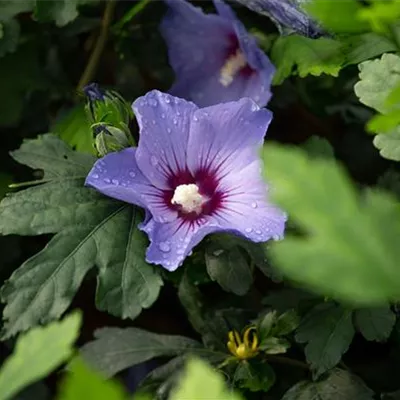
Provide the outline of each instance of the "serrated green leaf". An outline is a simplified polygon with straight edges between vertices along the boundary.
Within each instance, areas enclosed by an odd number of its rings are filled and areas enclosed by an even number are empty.
[[[156,334],[137,328],[103,328],[95,331],[95,340],[84,345],[81,349],[81,353],[84,359],[92,366],[102,373],[105,377],[109,377],[129,367],[157,357],[166,356],[170,357],[197,351],[205,354],[207,350],[203,348],[199,342],[186,337],[175,335],[166,335]]]
[[[289,277],[310,287],[325,295],[350,301],[378,305],[400,297],[400,271],[398,267],[399,247],[396,238],[400,237],[400,221],[398,204],[393,198],[385,194],[370,190],[366,191],[361,198],[352,186],[343,170],[333,160],[321,159],[312,159],[299,149],[282,147],[277,145],[269,145],[265,150],[266,173],[267,179],[274,187],[273,198],[291,217],[294,222],[305,232],[307,236],[295,236],[288,233],[283,241],[274,243],[270,250],[270,254],[279,268]]]
[[[375,147],[379,150],[380,155],[384,158],[395,161],[400,161],[400,125],[394,131],[389,133],[379,134],[374,137],[373,143]]]
[[[62,184],[58,181],[30,188],[16,193],[10,194],[0,202],[0,233],[4,235],[10,234],[27,235],[38,235],[48,233],[56,233],[65,229],[91,224],[94,216],[93,214],[104,215],[115,209],[117,203],[108,199],[91,189],[83,187],[83,180],[66,179]]]
[[[365,338],[366,340],[379,342],[387,340],[389,337],[396,321],[396,316],[391,310],[389,306],[384,307],[360,309],[355,311],[354,316],[355,325]]]
[[[45,327],[38,327],[19,337],[14,352],[4,363],[0,371],[0,400],[11,399],[15,394],[28,385],[47,376],[51,372],[67,360],[73,354],[73,345],[78,336],[81,322],[81,318],[79,313],[74,313],[61,321],[53,323]]]
[[[278,85],[282,83],[285,79],[294,73],[298,74],[302,79],[308,75],[319,76],[322,74],[326,74],[334,76],[338,76],[340,70],[345,60],[344,54],[342,50],[342,44],[338,41],[326,38],[312,39],[299,35],[291,35],[287,36],[282,36],[277,39],[274,44],[271,53],[271,59],[277,69],[273,79],[273,84]]]
[[[205,255],[207,270],[212,280],[217,281],[224,290],[234,293],[237,295],[245,295],[248,291],[253,281],[252,271],[251,271],[247,261],[241,251],[237,248],[232,248],[228,249],[224,248],[219,248],[219,245],[208,247]]]
[[[369,24],[358,17],[358,13],[362,9],[362,5],[356,0],[342,0],[338,2],[337,0],[311,0],[303,5],[304,9],[327,30],[337,34],[360,33],[365,32],[369,30]]]
[[[361,379],[343,370],[335,369],[329,375],[326,379],[318,382],[311,382],[303,381],[298,383],[287,392],[283,396],[282,400],[374,400],[374,392],[368,388]]]
[[[20,26],[17,20],[11,19],[5,22],[1,22],[1,13],[0,15],[0,20],[1,32],[2,34],[0,38],[0,57],[2,57],[6,54],[15,51],[17,47],[19,38],[20,30]]]
[[[266,362],[262,362],[254,359],[254,360],[245,361],[241,361],[238,365],[235,371],[233,379],[236,384],[241,388],[247,389],[253,392],[257,392],[262,391],[267,392],[272,387],[275,382],[276,377],[273,369]]]
[[[306,343],[305,352],[307,361],[311,366],[317,377],[335,366],[339,363],[342,356],[348,349],[352,341],[355,332],[352,321],[352,311],[345,309],[339,305],[331,303],[325,303],[317,306],[308,313],[302,321],[298,329],[295,337],[297,342],[302,343]]]
[[[387,105],[386,100],[393,89],[400,84],[400,57],[393,54],[385,54],[379,59],[362,62],[359,66],[360,73],[359,74],[360,80],[354,87],[355,92],[361,102],[366,105],[378,111],[383,114],[387,113],[393,110],[393,106]]]
[[[107,311],[116,316],[133,319],[145,308],[150,307],[158,297],[163,282],[157,268],[145,262],[145,251],[147,240],[144,234],[137,227],[142,220],[141,215],[136,207],[126,206],[123,211],[117,214],[113,218],[108,220],[104,230],[97,232],[98,238],[97,264],[99,268],[98,284],[96,296],[96,302],[99,309]]]
[[[57,399],[58,400],[96,399],[97,400],[121,400],[128,399],[128,395],[118,381],[106,380],[101,376],[88,368],[81,359],[77,358],[72,364],[71,362],[68,374],[62,383]]]
[[[385,53],[393,52],[397,51],[396,44],[384,36],[371,32],[370,32],[359,35],[352,35],[343,39],[346,52],[346,65],[358,64],[367,60],[372,59]]]
[[[222,375],[204,362],[197,359],[193,359],[188,362],[184,376],[183,376],[177,388],[172,391],[169,397],[169,400],[181,400],[185,399],[208,400],[212,399],[225,400],[242,400],[241,396],[237,393],[229,389],[226,384]]]
[[[64,142],[52,134],[46,134],[40,136],[36,139],[25,140],[19,149],[11,152],[11,156],[18,162],[28,166],[33,169],[39,169],[44,171],[43,179],[54,180],[61,177],[61,180],[70,179],[85,178],[91,169],[95,161],[95,157],[87,154],[79,153],[74,151]]]
[[[93,156],[74,152],[58,138],[52,135],[44,135],[38,139],[25,142],[13,155],[16,160],[32,167],[42,169],[49,183],[20,192],[5,199],[0,203],[0,232],[4,234],[27,234],[58,233],[42,251],[24,263],[3,286],[1,293],[2,301],[7,303],[3,315],[6,321],[4,335],[8,337],[39,323],[43,323],[59,317],[69,305],[87,272],[95,265],[99,267],[98,285],[96,298],[98,307],[122,318],[135,318],[143,308],[147,308],[157,299],[162,282],[158,270],[144,261],[146,242],[145,236],[136,228],[141,219],[137,208],[132,206],[108,199],[83,185],[83,178],[92,165]]]
[[[67,112],[51,127],[51,131],[58,135],[73,148],[77,151],[85,153],[94,154],[95,152],[93,144],[92,131],[86,115],[85,109],[83,104],[79,104]]]

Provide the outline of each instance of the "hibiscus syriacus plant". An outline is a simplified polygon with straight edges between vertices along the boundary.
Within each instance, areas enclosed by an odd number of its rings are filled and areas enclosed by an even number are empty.
[[[269,202],[267,196],[267,187],[261,176],[260,148],[272,116],[268,110],[262,109],[251,99],[244,99],[199,109],[194,103],[157,91],[153,91],[136,100],[133,107],[141,131],[138,148],[129,148],[117,153],[112,153],[97,161],[86,180],[86,184],[109,196],[145,208],[147,217],[140,228],[148,234],[151,243],[147,251],[146,260],[151,263],[160,264],[169,270],[175,270],[198,243],[208,234],[214,232],[233,232],[257,243],[282,238],[286,219],[285,214]]]
[[[0,341],[0,400],[375,400],[399,400],[400,320],[400,245],[400,105],[400,0],[58,0],[0,0],[0,140],[0,298],[2,314]]]

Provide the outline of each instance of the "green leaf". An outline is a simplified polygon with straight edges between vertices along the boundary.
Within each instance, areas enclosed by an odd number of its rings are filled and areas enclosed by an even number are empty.
[[[68,373],[61,386],[57,400],[74,400],[81,399],[112,400],[120,400],[129,399],[123,388],[118,382],[110,380],[105,381],[103,377],[91,370],[84,364],[82,360],[78,358],[71,363]]]
[[[34,256],[17,269],[3,287],[1,293],[2,301],[7,303],[2,317],[6,320],[4,336],[8,337],[39,323],[44,323],[59,317],[68,307],[87,272],[96,265],[99,270],[96,300],[98,307],[122,318],[135,318],[143,308],[148,308],[157,299],[162,282],[158,269],[146,263],[144,252],[147,243],[144,234],[137,229],[141,214],[136,207],[105,198],[91,189],[83,187],[83,180],[93,161],[92,156],[74,152],[57,137],[50,135],[45,135],[38,139],[25,142],[13,155],[20,163],[44,170],[44,175],[50,182],[41,186],[34,187],[6,198],[0,204],[0,233],[5,234],[27,234],[58,233],[41,252]]]
[[[293,309],[297,310],[301,309],[304,305],[308,306],[309,304],[314,305],[317,298],[314,294],[305,291],[294,289],[284,288],[284,289],[277,291],[271,293],[263,299],[263,304],[268,305],[275,309],[279,312],[284,312]]]
[[[360,81],[355,84],[354,89],[357,96],[362,103],[374,109],[383,114],[385,114],[393,110],[393,105],[387,105],[386,101],[392,90],[400,84],[400,57],[393,54],[383,54],[383,56],[379,59],[362,62],[359,66],[360,73],[359,74]]]
[[[225,400],[242,400],[241,396],[237,393],[229,389],[226,384],[222,375],[204,362],[197,359],[191,359],[188,363],[186,370],[177,388],[174,389],[169,396],[169,400],[181,400],[185,399],[208,400],[212,399]]]
[[[302,144],[302,147],[310,156],[318,158],[334,158],[334,149],[330,143],[327,139],[316,136],[311,136],[307,141]]]
[[[14,352],[4,363],[0,371],[0,400],[10,399],[22,389],[32,383],[40,379],[44,378],[68,359],[73,354],[73,345],[78,336],[81,322],[81,318],[79,313],[74,313],[61,321],[53,323],[45,327],[37,327],[18,338]]]
[[[241,361],[236,368],[235,373],[233,379],[236,384],[241,388],[247,389],[253,392],[263,391],[266,392],[274,385],[276,379],[274,371],[267,363],[258,361],[254,360],[245,361]]]
[[[377,32],[383,33],[390,34],[390,24],[397,22],[400,15],[400,3],[396,0],[390,0],[383,2],[379,1],[375,1],[367,7],[362,8],[358,13],[358,18],[359,20],[368,22],[372,29]]]
[[[297,342],[302,343],[306,343],[305,351],[306,359],[311,366],[316,376],[319,376],[339,363],[342,356],[348,349],[352,341],[354,334],[354,329],[352,321],[352,311],[347,310],[340,306],[332,303],[325,303],[317,306],[313,309],[305,316],[298,329],[295,337]]]
[[[44,171],[44,179],[53,180],[59,179],[63,181],[70,179],[85,178],[91,169],[95,161],[94,157],[90,155],[76,152],[71,149],[67,144],[52,134],[46,134],[40,136],[36,139],[25,140],[19,150],[11,152],[12,157],[18,162],[28,166],[33,169],[39,169]]]
[[[366,340],[379,342],[386,341],[389,337],[396,321],[396,316],[391,310],[389,306],[384,307],[360,309],[355,311],[354,317],[355,325],[365,338]]]
[[[40,22],[50,22],[55,21],[57,26],[61,27],[71,22],[77,18],[79,14],[78,11],[78,5],[86,3],[94,3],[96,0],[36,0],[35,2],[34,17]]]
[[[346,371],[338,369],[334,369],[326,379],[318,382],[310,382],[304,381],[300,382],[293,387],[283,396],[282,400],[374,400],[374,393],[365,385],[363,381],[356,376],[350,374]]]
[[[273,355],[275,354],[279,354],[286,353],[286,352],[290,347],[291,346],[290,342],[285,339],[274,337],[270,337],[265,339],[261,342],[261,343],[259,347],[264,353]]]
[[[342,0],[338,2],[337,0],[312,0],[303,5],[304,9],[322,25],[322,27],[334,33],[340,34],[355,33],[362,33],[369,30],[369,24],[358,17],[358,14],[362,8],[362,5],[356,0]]]
[[[395,161],[400,161],[400,125],[394,131],[389,133],[379,134],[375,136],[373,142],[374,146],[378,149],[381,156],[387,159]]]
[[[0,15],[0,26],[2,34],[0,38],[0,57],[3,57],[5,54],[10,53],[15,51],[17,47],[20,31],[20,26],[17,20],[11,19],[9,21],[3,22],[1,20],[1,13]]]
[[[7,21],[20,13],[25,12],[31,11],[33,8],[35,0],[17,0],[19,1],[11,0],[2,0],[0,3],[0,19],[3,21]]]
[[[396,44],[384,36],[371,32],[370,32],[359,35],[352,35],[343,39],[346,50],[346,65],[358,64],[367,60],[372,59],[385,53],[393,52],[397,51]]]
[[[79,104],[66,113],[51,127],[51,131],[57,134],[68,144],[77,151],[85,153],[94,154],[94,150],[92,132],[85,110],[84,105]]]
[[[109,219],[103,229],[97,232],[99,245],[97,253],[97,264],[99,268],[98,285],[96,296],[96,302],[99,309],[107,311],[116,316],[123,318],[134,318],[139,315],[143,308],[149,308],[157,299],[163,282],[159,274],[160,270],[153,266],[146,263],[145,258],[145,251],[147,244],[147,240],[144,234],[137,227],[142,220],[137,207],[125,206],[124,210]]]
[[[82,355],[85,360],[99,371],[106,377],[110,377],[123,370],[131,366],[138,364],[156,357],[165,356],[171,357],[195,351],[204,352],[208,352],[198,342],[183,336],[177,336],[156,334],[136,328],[128,328],[124,329],[116,328],[103,328],[95,332],[95,340],[83,346],[81,350]]]
[[[274,326],[272,330],[272,336],[282,336],[287,335],[292,332],[298,327],[299,323],[299,317],[294,310],[290,310],[278,316],[275,322]]]
[[[8,54],[1,58],[0,69],[0,86],[2,90],[2,95],[0,98],[0,126],[12,126],[18,123],[27,97],[35,91],[46,87],[46,78],[39,61],[39,54],[38,43],[31,41],[26,41],[18,47],[17,51]],[[15,3],[20,3],[20,1],[11,0]],[[1,0],[0,7],[4,1]]]
[[[65,229],[77,227],[80,225],[91,224],[96,214],[100,217],[114,211],[117,203],[112,201],[100,195],[95,191],[81,186],[73,179],[67,179],[61,185],[59,180],[43,185],[37,186],[15,193],[9,194],[0,204],[0,234],[37,235],[48,233],[55,233]]]
[[[345,59],[341,43],[333,39],[326,38],[312,39],[299,35],[290,35],[288,36],[280,36],[274,43],[271,53],[271,59],[277,69],[273,79],[273,84],[278,85],[282,83],[286,78],[295,73],[303,78],[308,75],[319,76],[323,73],[337,77]]]
[[[219,244],[215,244],[215,246],[208,247],[205,255],[207,270],[212,280],[217,281],[221,286],[225,290],[241,296],[247,293],[253,281],[252,272],[245,257],[239,248],[220,248]]]
[[[375,133],[382,133],[393,132],[400,124],[400,110],[395,110],[385,114],[379,114],[375,116],[368,122],[367,127],[368,131]]]
[[[344,171],[333,160],[321,159],[312,159],[299,149],[274,145],[270,145],[264,150],[266,165],[265,172],[268,180],[274,188],[273,199],[290,215],[292,220],[305,232],[305,236],[287,234],[285,240],[273,243],[270,249],[270,254],[279,268],[290,278],[331,297],[370,305],[386,303],[391,299],[398,299],[400,295],[400,272],[398,265],[400,250],[396,238],[400,237],[400,212],[397,201],[385,194],[370,190],[366,191],[361,199],[350,183]]]

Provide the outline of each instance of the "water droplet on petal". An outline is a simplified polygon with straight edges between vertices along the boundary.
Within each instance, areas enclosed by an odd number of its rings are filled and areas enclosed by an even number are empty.
[[[193,253],[193,251],[191,251],[188,253],[188,257],[190,257]]]
[[[162,113],[161,116],[162,119],[165,119],[166,117],[164,113]]]
[[[251,205],[251,207],[255,209],[255,208],[259,207],[258,206],[257,202],[252,202]]]
[[[136,173],[134,171],[130,171],[129,174],[129,176],[133,178],[136,177]]]
[[[178,122],[176,118],[173,119],[173,124],[176,125],[178,124]]]
[[[119,181],[116,179],[112,179],[112,181],[111,182],[115,185],[119,185]]]
[[[169,96],[168,96],[165,97],[165,101],[168,105],[171,101]]]
[[[196,123],[198,121],[198,117],[197,116],[193,116],[193,119]]]
[[[159,246],[159,249],[163,252],[169,252],[171,249],[170,245],[166,242],[160,242],[158,246]]]
[[[154,120],[152,120],[152,124],[155,125],[156,125],[156,121]]]
[[[151,164],[154,166],[156,166],[158,164],[158,160],[153,154],[150,159]]]
[[[167,128],[167,132],[170,133],[171,133],[171,129],[169,128]]]
[[[91,176],[95,179],[98,179],[99,177],[99,175],[98,174],[94,174]]]
[[[256,230],[255,233],[259,235],[263,234],[262,233],[262,231],[260,230]]]
[[[111,181],[109,178],[105,178],[104,181],[104,182],[108,184],[112,182]]]
[[[158,104],[157,100],[153,99],[149,99],[149,104],[154,107],[156,107]]]
[[[250,233],[254,230],[251,228],[246,228],[245,231],[246,233]]]

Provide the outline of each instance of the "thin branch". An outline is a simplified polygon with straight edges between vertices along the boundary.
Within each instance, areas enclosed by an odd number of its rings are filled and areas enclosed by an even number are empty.
[[[310,369],[308,365],[307,364],[303,362],[298,360],[285,357],[279,356],[268,355],[266,359],[270,362],[272,363],[283,364],[301,368],[306,370]]]
[[[116,3],[115,0],[108,0],[106,4],[105,10],[103,15],[100,33],[93,50],[88,63],[83,73],[77,86],[77,90],[78,92],[82,91],[83,87],[87,85],[93,78],[98,66],[99,61],[105,47],[108,37],[109,33],[109,29],[112,19]]]

